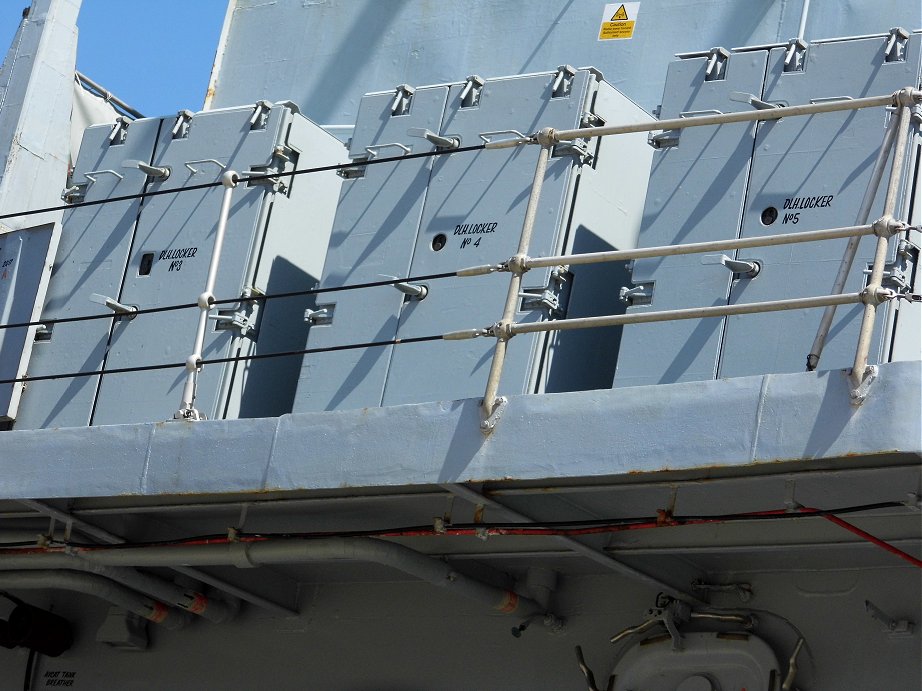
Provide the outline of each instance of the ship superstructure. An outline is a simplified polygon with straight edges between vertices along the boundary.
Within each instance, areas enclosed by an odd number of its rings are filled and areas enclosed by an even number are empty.
[[[422,0],[394,4],[230,1],[205,110],[149,119],[123,112],[86,129],[71,171],[49,163],[43,174],[63,190],[62,201],[2,199],[0,359],[2,538],[0,542],[0,687],[148,688],[525,689],[916,689],[922,682],[918,622],[922,612],[922,294],[919,163],[922,90],[922,9],[883,2],[872,8],[765,2],[741,15],[739,4],[712,0],[682,16],[679,2],[516,7],[481,1],[437,9]],[[75,2],[36,0],[20,31],[26,42],[74,21]],[[472,39],[510,43],[488,71]],[[671,57],[692,25],[697,44],[735,43]],[[808,42],[806,27],[847,36]]]

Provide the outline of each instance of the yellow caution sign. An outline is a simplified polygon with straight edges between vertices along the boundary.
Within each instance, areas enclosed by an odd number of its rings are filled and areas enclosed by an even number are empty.
[[[631,39],[633,36],[639,10],[640,2],[626,2],[622,3],[606,4],[604,10],[598,37],[599,41]]]

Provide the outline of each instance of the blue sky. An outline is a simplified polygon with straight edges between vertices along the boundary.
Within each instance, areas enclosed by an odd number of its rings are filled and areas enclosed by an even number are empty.
[[[147,116],[167,115],[182,109],[198,110],[202,107],[228,0],[83,0],[78,26],[79,34],[77,69]],[[0,0],[0,56],[6,54],[20,21],[22,9],[30,5],[30,0]]]

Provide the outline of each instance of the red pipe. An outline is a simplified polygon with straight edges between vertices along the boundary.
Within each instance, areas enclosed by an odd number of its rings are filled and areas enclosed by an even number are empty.
[[[824,514],[823,517],[833,523],[908,562],[918,568],[922,568],[922,560],[921,560],[865,531],[850,523],[832,514]],[[817,509],[802,507],[801,511],[808,513],[817,512]]]

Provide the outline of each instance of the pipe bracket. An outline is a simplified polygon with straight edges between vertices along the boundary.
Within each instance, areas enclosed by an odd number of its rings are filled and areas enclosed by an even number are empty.
[[[853,371],[850,375],[850,380],[852,381],[853,387],[850,392],[850,401],[852,405],[859,406],[866,400],[870,389],[878,374],[878,366],[868,366],[858,381]]]
[[[482,433],[486,435],[490,434],[496,427],[508,403],[508,398],[504,396],[500,396],[494,400],[491,413],[481,421],[480,428]]]

